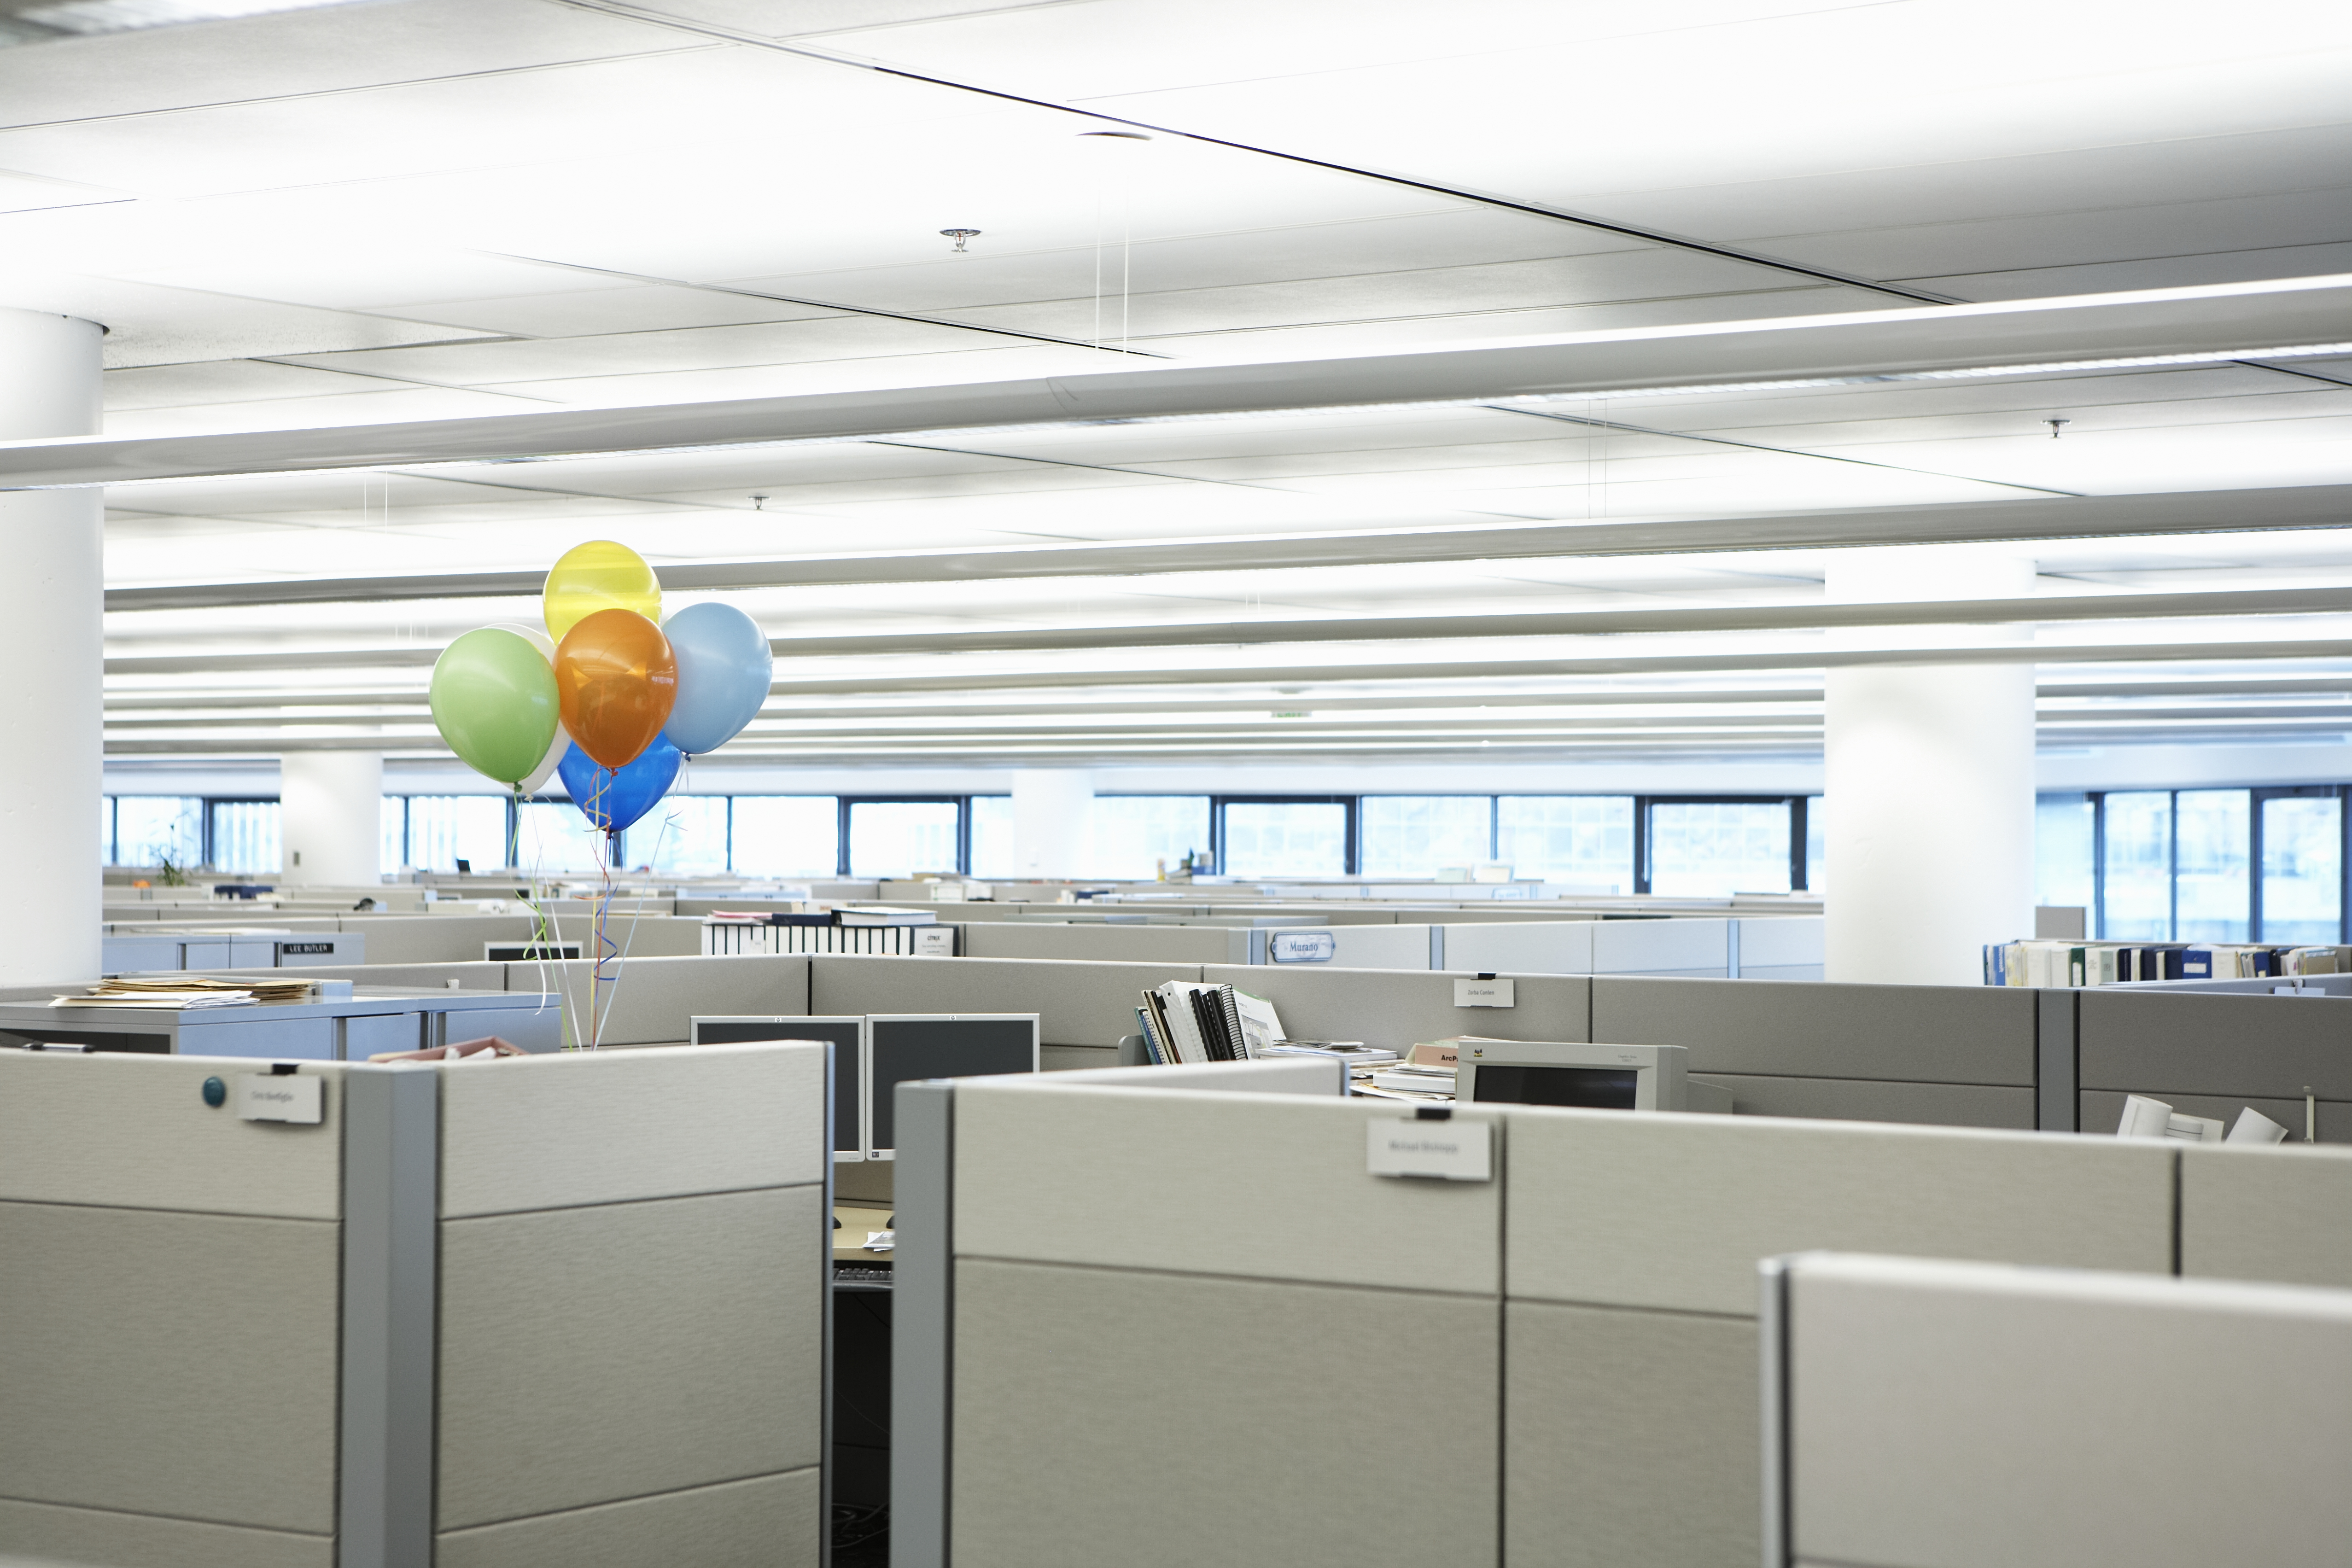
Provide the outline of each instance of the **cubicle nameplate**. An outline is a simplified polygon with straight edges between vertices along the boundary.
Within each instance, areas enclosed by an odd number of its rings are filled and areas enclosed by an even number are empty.
[[[1454,1118],[1436,1120],[1381,1118],[1367,1123],[1368,1173],[1375,1176],[1485,1183],[1493,1179],[1491,1122]]]
[[[1454,1007],[1515,1009],[1515,980],[1508,978],[1483,978],[1457,979],[1454,982]]]
[[[247,1073],[236,1078],[234,1103],[236,1115],[242,1120],[317,1124],[323,1121],[323,1080],[317,1076]]]
[[[1336,952],[1336,937],[1329,930],[1297,932],[1274,932],[1268,937],[1268,957],[1272,963],[1324,963],[1331,961]]]

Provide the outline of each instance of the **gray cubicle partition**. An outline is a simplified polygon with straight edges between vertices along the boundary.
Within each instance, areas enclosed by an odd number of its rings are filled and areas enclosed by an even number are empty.
[[[146,1568],[712,1568],[751,1561],[814,1564],[822,1559],[830,1250],[824,1047],[748,1044],[657,1053],[567,1054],[475,1064],[302,1064],[291,1078],[215,1058],[0,1052],[0,1553]],[[294,1125],[239,1119],[237,1090],[247,1079],[318,1082],[321,1120]]]
[[[1800,1247],[1897,1248],[1935,1255],[2142,1270],[2171,1266],[2176,1151],[2168,1145],[1967,1130],[1498,1107],[1456,1112],[1445,1132],[1496,1128],[1493,1180],[1408,1181],[1367,1174],[1367,1133],[1379,1123],[1433,1128],[1392,1103],[1146,1090],[1170,1069],[908,1086],[900,1113],[925,1139],[902,1139],[898,1217],[902,1274],[895,1396],[907,1402],[894,1448],[895,1561],[919,1568],[1301,1562],[1748,1568],[1759,1554],[1755,1268],[1759,1258]]]
[[[1690,1072],[1730,1090],[1740,1113],[2024,1129],[2051,1126],[2040,1114],[2041,1049],[2046,1024],[2054,1050],[2062,1021],[2043,1017],[2042,993],[2023,988],[1726,981],[1595,977],[1591,1039],[1615,1043],[1682,1045],[1690,1050]],[[2065,1006],[2051,1009],[2072,1030],[2071,993],[2050,993]]]
[[[1513,1007],[1456,1007],[1455,981],[1475,979],[1474,973],[1391,972],[1351,970],[1308,965],[1270,965],[1259,967],[1205,967],[1198,977],[1210,984],[1229,984],[1273,1001],[1286,1033],[1292,1039],[1360,1041],[1378,1046],[1399,1046],[1469,1033],[1510,1040],[1580,1042],[1589,1040],[1591,979],[1581,976],[1513,976]]]
[[[1183,964],[818,955],[797,961],[809,964],[809,1005],[801,1010],[827,1014],[1034,1012],[1038,1015],[1044,1065],[1048,1069],[1113,1064],[1118,1039],[1137,1030],[1134,1016],[1143,990],[1171,980],[1200,981],[1202,967]]]
[[[1767,1567],[2077,1568],[2085,1564],[2200,1568],[2223,1563],[2344,1563],[2352,1536],[2352,1492],[2344,1486],[2346,1455],[2352,1452],[2352,1291],[1822,1254],[1791,1259],[1766,1274],[1768,1385]]]
[[[2181,1151],[2179,1272],[2185,1275],[2352,1288],[2352,1150],[2290,1145],[2190,1145]]]
[[[2305,1131],[2307,1091],[2319,1142],[2352,1143],[2352,1001],[2341,997],[2195,993],[2116,987],[2067,992],[2078,999],[2080,1039],[2080,1128],[2092,1133],[2115,1130],[2126,1094],[2140,1093],[2165,1100],[2180,1113],[2230,1120],[2249,1104],[2300,1138]]]

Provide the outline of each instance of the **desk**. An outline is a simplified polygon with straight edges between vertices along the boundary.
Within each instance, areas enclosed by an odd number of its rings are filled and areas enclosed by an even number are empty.
[[[374,1053],[425,1048],[494,1034],[531,1051],[552,1051],[562,1047],[562,998],[541,994],[366,987],[330,982],[338,994],[291,1002],[175,1009],[61,1008],[23,995],[0,1001],[0,1045],[20,1045],[32,1041],[82,1045],[91,1050],[301,1061],[363,1061]]]
[[[839,1227],[834,1231],[833,1256],[835,1268],[888,1269],[894,1253],[867,1251],[865,1245],[869,1233],[888,1229],[893,1209],[853,1204],[837,1204],[833,1211]],[[889,1289],[886,1281],[836,1280],[836,1289]]]

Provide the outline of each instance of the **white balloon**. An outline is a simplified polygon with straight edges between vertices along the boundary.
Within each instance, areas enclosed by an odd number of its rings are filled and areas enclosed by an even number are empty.
[[[554,774],[561,760],[572,743],[562,725],[559,722],[549,749],[533,772],[518,786],[519,791],[525,796],[535,795]],[[547,641],[542,632],[541,641]]]
[[[552,666],[557,647],[543,628],[522,623],[499,622],[485,628],[506,631],[522,637],[530,642]],[[561,747],[555,755],[561,756]]]

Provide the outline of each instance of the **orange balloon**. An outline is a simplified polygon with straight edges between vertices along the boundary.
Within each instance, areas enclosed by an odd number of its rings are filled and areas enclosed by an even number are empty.
[[[677,676],[675,656],[666,638],[653,622],[635,612],[614,608],[587,615],[575,623],[558,645],[553,667],[565,730],[582,751],[604,768],[616,770],[634,761],[662,731],[676,701]]]

